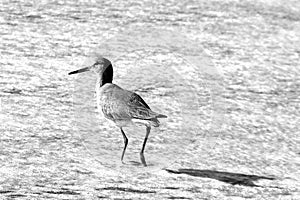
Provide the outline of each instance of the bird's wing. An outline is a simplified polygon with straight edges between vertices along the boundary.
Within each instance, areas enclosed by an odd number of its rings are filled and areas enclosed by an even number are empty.
[[[142,98],[137,94],[132,92],[129,99],[129,105],[135,106],[138,107],[144,107],[148,109],[150,109],[150,108]]]
[[[143,119],[150,119],[154,118],[158,116],[158,113],[153,112],[143,99],[137,94],[136,93],[132,93],[129,99],[129,101],[127,101],[127,104],[130,115],[132,118]]]
[[[120,88],[118,88],[116,92],[110,93],[110,95],[106,97],[101,106],[102,108],[103,113],[106,118],[113,120],[123,120],[135,118],[138,119],[146,119],[144,120],[156,118],[154,117],[158,116],[158,114],[152,111],[150,108],[142,98],[137,94],[127,90],[124,90]]]

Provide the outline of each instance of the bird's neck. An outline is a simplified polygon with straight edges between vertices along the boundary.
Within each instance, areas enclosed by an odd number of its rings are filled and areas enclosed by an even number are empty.
[[[112,83],[113,77],[113,69],[111,64],[110,64],[103,73],[99,75],[97,82],[97,85],[101,87],[107,83]]]

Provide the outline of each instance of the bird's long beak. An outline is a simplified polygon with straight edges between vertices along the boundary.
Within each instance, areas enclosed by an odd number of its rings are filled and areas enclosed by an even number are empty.
[[[90,70],[90,67],[87,67],[73,71],[67,74],[70,75],[80,73],[85,72]]]

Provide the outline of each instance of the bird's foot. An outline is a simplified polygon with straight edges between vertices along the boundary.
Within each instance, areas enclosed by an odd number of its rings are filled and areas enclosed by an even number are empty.
[[[145,168],[147,166],[143,153],[140,153],[140,158],[143,165]]]

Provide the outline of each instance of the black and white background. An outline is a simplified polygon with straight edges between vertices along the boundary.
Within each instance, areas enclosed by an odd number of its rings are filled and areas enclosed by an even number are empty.
[[[106,1],[94,0],[76,1],[60,0],[25,1],[1,0],[0,8],[0,199],[229,199],[274,199],[295,200],[300,199],[300,138],[299,134],[300,54],[300,2],[295,0],[275,0],[175,1]],[[113,125],[97,115],[94,90],[95,76],[91,72],[71,77],[66,74],[89,63],[89,56],[95,53],[102,54],[112,61],[115,72],[114,81],[123,87],[134,91],[141,95],[152,109],[168,115],[159,128],[154,128],[150,135],[145,154],[149,167],[144,167],[127,164],[123,166],[119,160],[123,144],[121,132]],[[138,160],[138,154],[145,132],[143,127],[128,128],[129,147],[124,161]]]

